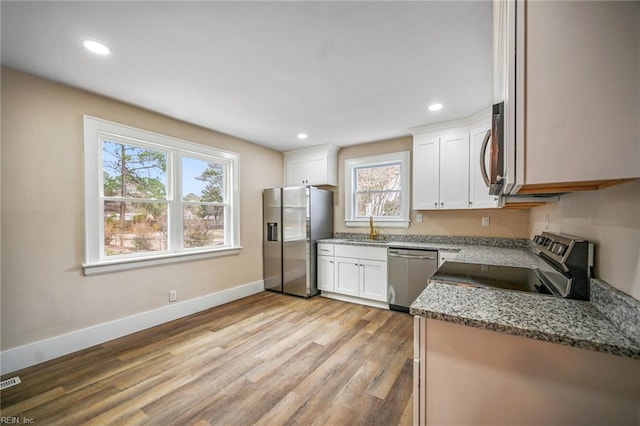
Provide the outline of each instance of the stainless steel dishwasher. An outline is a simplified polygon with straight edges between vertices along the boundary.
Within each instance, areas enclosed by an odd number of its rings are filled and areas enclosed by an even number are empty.
[[[390,247],[388,251],[388,294],[389,308],[396,311],[409,312],[409,307],[427,285],[429,277],[437,270],[437,251],[397,248]]]

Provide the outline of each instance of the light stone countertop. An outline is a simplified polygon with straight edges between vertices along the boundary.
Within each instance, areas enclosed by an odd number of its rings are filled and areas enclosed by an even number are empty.
[[[518,248],[501,246],[483,245],[481,239],[477,245],[468,244],[437,242],[423,242],[388,240],[353,240],[341,238],[326,239],[320,240],[317,243],[325,243],[345,245],[358,245],[362,246],[404,248],[410,249],[433,250],[452,252],[458,252],[455,262],[478,263],[507,266],[534,267],[537,265],[537,258],[531,249],[527,248]]]
[[[543,295],[496,289],[461,286],[431,282],[410,307],[410,314],[515,335],[633,358],[640,359],[640,301],[618,291],[601,280],[593,279],[591,283],[591,301],[578,301]],[[419,241],[402,241],[412,236],[401,236],[397,240],[373,241],[362,238],[335,238],[318,241],[326,243],[450,251],[458,252],[455,262],[478,263],[508,266],[535,267],[538,260],[532,249],[520,240],[460,237],[449,240],[445,237],[431,237],[413,238]]]
[[[640,359],[640,342],[613,322],[595,303],[565,299],[552,296],[475,287],[461,286],[431,282],[409,308],[411,314],[514,335],[633,358]]]

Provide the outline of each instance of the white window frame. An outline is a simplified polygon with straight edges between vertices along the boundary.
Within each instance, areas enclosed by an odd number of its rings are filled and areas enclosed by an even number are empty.
[[[241,248],[240,239],[239,158],[239,154],[202,145],[90,116],[84,114],[84,193],[85,215],[85,261],[82,265],[85,275],[92,275],[189,260],[238,254]],[[111,136],[117,141],[131,141],[132,145],[144,147],[168,153],[167,162],[167,171],[168,241],[169,247],[167,251],[139,253],[132,255],[106,257],[103,252],[104,230],[104,206],[102,164],[102,141],[105,136]],[[224,164],[225,170],[225,240],[226,244],[221,247],[183,248],[182,212],[182,156],[200,159],[211,160]]]
[[[348,227],[370,227],[369,218],[359,218],[355,216],[355,169],[365,167],[375,167],[396,164],[400,164],[401,168],[401,196],[400,215],[398,218],[382,217],[374,217],[374,226],[388,228],[408,228],[410,223],[410,151],[403,151],[393,153],[350,159],[345,160],[345,169],[344,173],[345,185],[345,225]]]

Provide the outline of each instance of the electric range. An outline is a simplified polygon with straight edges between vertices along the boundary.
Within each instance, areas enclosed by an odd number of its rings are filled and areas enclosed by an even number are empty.
[[[507,266],[457,262],[447,261],[430,277],[430,281],[461,285],[534,293],[579,300],[589,300],[590,294],[590,280],[593,268],[594,244],[582,238],[558,233],[544,232],[533,237],[533,249],[536,255],[536,265],[532,267]]]

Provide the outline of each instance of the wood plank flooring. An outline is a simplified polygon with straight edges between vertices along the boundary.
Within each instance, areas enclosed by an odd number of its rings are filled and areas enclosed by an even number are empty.
[[[412,423],[412,317],[406,314],[346,303],[319,297],[308,300],[269,292],[265,292],[7,375],[4,379],[18,375],[23,383],[4,390],[0,396],[2,416],[16,416],[33,419],[35,425],[111,425],[134,424],[189,425],[408,425]]]

